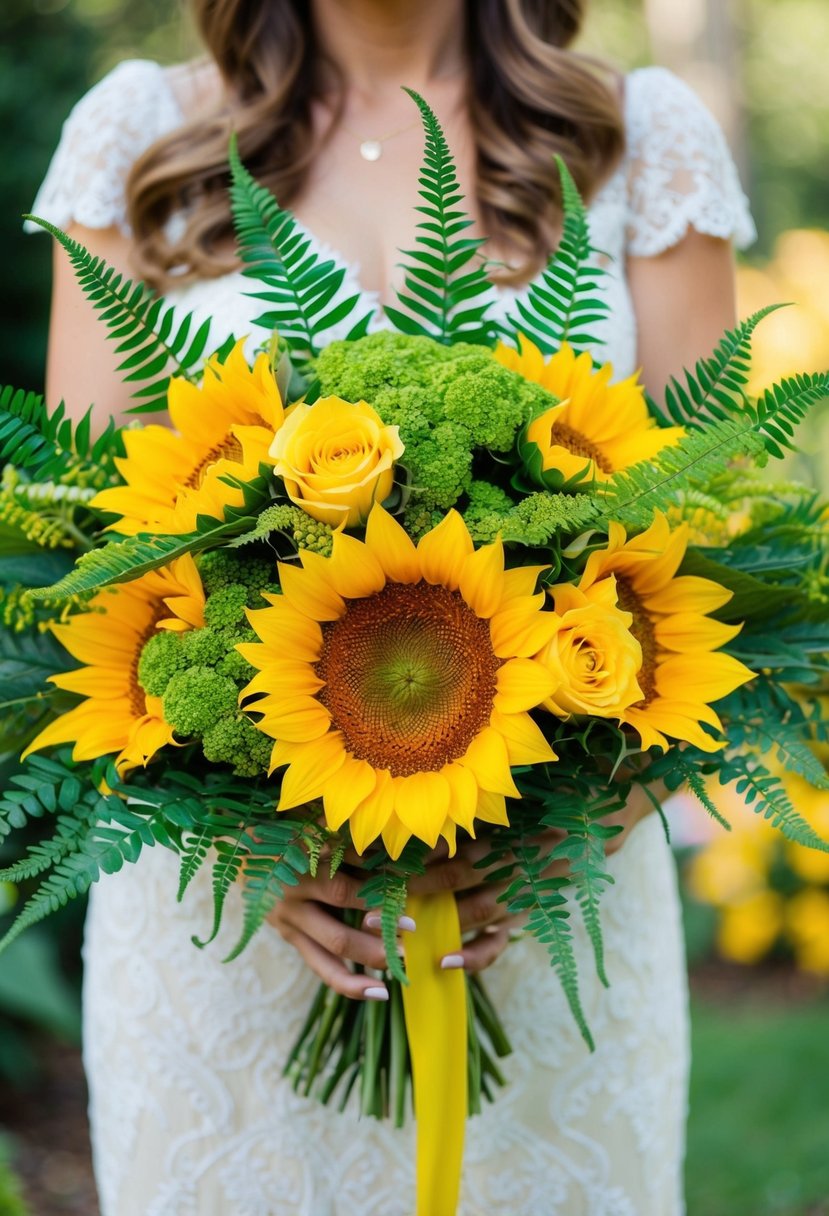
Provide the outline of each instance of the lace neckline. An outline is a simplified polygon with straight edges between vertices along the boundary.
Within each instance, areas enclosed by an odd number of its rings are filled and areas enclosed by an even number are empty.
[[[297,227],[310,243],[316,256],[332,261],[346,275],[337,296],[358,295],[364,308],[370,308],[375,324],[390,325],[387,318],[381,290],[367,288],[361,281],[361,264],[357,261],[351,261],[338,249],[328,242],[323,240],[303,221],[294,216]],[[540,277],[540,273],[526,283],[516,287],[491,282],[488,297],[501,313],[517,300],[525,297]],[[175,125],[184,125],[188,119],[170,82],[167,69],[160,64],[156,64],[169,105],[171,114],[176,120]],[[587,209],[589,215],[596,209],[604,194],[624,170],[620,164],[602,185]],[[231,276],[243,277],[244,272],[242,268],[231,272]]]

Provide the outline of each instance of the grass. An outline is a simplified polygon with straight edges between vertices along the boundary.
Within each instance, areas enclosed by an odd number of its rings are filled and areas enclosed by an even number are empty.
[[[825,1001],[793,1006],[732,1002],[717,1005],[697,1000],[693,1008],[693,1061],[687,1171],[688,1216],[829,1216],[829,1004]]]

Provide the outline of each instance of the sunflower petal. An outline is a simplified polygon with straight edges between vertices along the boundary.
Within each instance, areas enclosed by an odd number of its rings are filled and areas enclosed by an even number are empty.
[[[389,581],[410,584],[418,582],[422,577],[420,563],[414,543],[402,527],[385,509],[376,504],[370,513],[366,527],[366,544],[379,562]]]
[[[448,782],[439,772],[422,772],[394,779],[395,812],[408,831],[433,848],[436,844],[449,811],[450,789]]]
[[[515,714],[537,707],[555,691],[556,680],[551,670],[542,663],[530,658],[518,658],[509,660],[500,667],[497,674],[497,692],[495,700],[496,708],[506,714]]]
[[[445,586],[451,590],[457,590],[467,559],[473,552],[473,543],[462,517],[457,511],[451,509],[438,525],[420,539],[417,550],[423,577],[429,584]]]
[[[359,855],[384,831],[393,813],[394,801],[393,781],[388,770],[376,770],[376,786],[352,813],[349,819],[349,826],[352,842]]]
[[[326,785],[323,796],[323,801],[327,826],[333,831],[337,831],[360,803],[370,796],[376,785],[376,776],[374,768],[364,760],[357,759],[347,754],[344,763],[337,773],[337,780]]]
[[[279,579],[283,594],[289,603],[305,616],[317,621],[333,621],[339,619],[345,612],[345,602],[321,572],[304,561],[302,570],[288,563],[278,563]]]
[[[309,746],[296,746],[288,751],[281,740],[273,750],[271,763],[274,768],[285,762],[284,757],[289,756],[288,767],[283,777],[280,798],[277,809],[281,811],[292,809],[322,795],[328,781],[337,774],[345,762],[346,756],[342,735],[338,732],[331,732]]]
[[[507,744],[503,737],[492,727],[487,727],[476,736],[458,762],[470,770],[481,788],[489,791],[506,795],[520,796],[512,778]]]

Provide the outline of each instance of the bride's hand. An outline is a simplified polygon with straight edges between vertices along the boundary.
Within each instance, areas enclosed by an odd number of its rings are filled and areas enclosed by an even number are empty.
[[[488,854],[489,846],[485,840],[467,840],[460,844],[455,858],[438,861],[428,867],[425,875],[412,879],[409,884],[410,893],[424,894],[447,890],[456,892],[462,934],[474,932],[474,936],[463,945],[460,953],[444,956],[440,965],[447,969],[457,967],[471,973],[483,970],[497,959],[509,943],[510,933],[522,927],[525,918],[508,915],[505,904],[498,900],[508,884],[485,881],[481,870],[474,864]],[[621,827],[621,831],[606,842],[606,853],[613,854],[623,846],[634,826],[655,810],[654,803],[641,787],[633,788],[624,809],[602,819],[604,825]],[[565,876],[567,872],[566,861],[556,861],[545,872],[545,877]],[[551,830],[537,838],[550,847],[563,836],[563,832]],[[667,790],[659,781],[650,786],[658,802],[667,797]]]
[[[324,983],[342,995],[356,999],[388,1000],[388,991],[383,981],[369,975],[352,973],[346,960],[380,971],[386,967],[385,948],[377,933],[372,931],[371,912],[365,917],[362,929],[348,927],[331,909],[365,909],[365,903],[357,897],[363,881],[342,869],[331,879],[322,866],[316,877],[304,875],[295,886],[286,886],[282,897],[269,914],[268,920],[286,941],[295,947],[306,963]],[[404,916],[399,923],[401,930],[414,930],[414,923]],[[379,912],[375,915],[379,929]]]

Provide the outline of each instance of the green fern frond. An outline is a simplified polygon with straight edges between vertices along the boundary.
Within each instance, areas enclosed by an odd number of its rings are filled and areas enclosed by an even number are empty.
[[[30,846],[25,855],[12,865],[0,870],[0,881],[16,883],[30,880],[51,869],[80,848],[94,818],[94,812],[83,806],[78,806],[69,814],[61,814],[56,818],[54,835],[48,839]]]
[[[386,953],[386,965],[389,973],[403,984],[409,982],[397,950],[398,921],[405,912],[407,895],[407,877],[397,865],[386,864],[370,876],[361,887],[359,894],[368,909],[381,909],[381,934]]]
[[[250,485],[251,507],[242,509],[227,508],[224,521],[205,516],[197,516],[197,530],[177,535],[155,535],[143,533],[113,541],[80,556],[74,568],[58,582],[49,587],[33,589],[30,594],[33,599],[64,600],[76,595],[88,593],[112,584],[131,581],[158,567],[169,563],[186,553],[197,553],[250,529],[255,523],[253,498],[257,487]]]
[[[672,376],[666,389],[664,414],[651,402],[652,410],[664,425],[681,425],[694,428],[713,420],[723,420],[734,416],[743,407],[744,395],[750,372],[750,344],[755,328],[767,316],[784,305],[774,304],[761,309],[742,321],[733,329],[726,332],[712,355],[697,362],[694,373],[684,370],[684,381]]]
[[[247,833],[251,821],[246,820],[239,827],[233,839],[214,839],[214,846],[216,857],[212,870],[213,906],[214,915],[212,927],[206,939],[193,938],[193,943],[203,948],[214,941],[219,932],[227,896],[238,880],[243,869],[250,856]]]
[[[193,373],[204,353],[210,330],[210,319],[203,322],[192,336],[193,312],[189,313],[179,321],[173,306],[166,304],[162,297],[155,296],[147,286],[124,276],[102,258],[93,256],[83,245],[49,222],[36,216],[28,215],[23,218],[38,224],[52,235],[67,252],[81,288],[106,325],[117,353],[124,356],[118,367],[126,383],[144,385],[134,391],[133,396],[142,400],[130,413],[146,413],[167,409],[167,391],[171,375],[188,377]]]
[[[817,374],[800,374],[784,379],[767,390],[748,408],[755,421],[756,429],[763,437],[766,449],[773,457],[782,458],[787,450],[794,450],[795,446],[792,439],[794,431],[812,407],[829,398],[829,372]]]
[[[515,343],[525,335],[545,354],[553,354],[565,340],[576,348],[597,342],[592,327],[606,317],[609,309],[606,300],[598,293],[605,271],[589,262],[595,251],[590,240],[588,214],[574,181],[562,157],[556,156],[561,188],[563,223],[560,243],[541,275],[533,281],[526,296],[516,301],[515,311],[507,317],[508,332]]]
[[[736,791],[753,810],[771,822],[789,839],[801,845],[829,853],[829,846],[794,807],[780,779],[753,757],[745,755],[733,755],[721,761],[719,768],[719,779],[722,784],[734,783]]]
[[[400,331],[407,334],[425,335],[447,344],[460,340],[486,343],[494,340],[495,328],[487,319],[492,297],[492,288],[480,250],[485,241],[465,234],[473,224],[463,207],[463,196],[457,178],[455,164],[440,123],[422,96],[410,89],[404,89],[420,109],[425,137],[425,151],[419,177],[419,195],[425,201],[416,210],[426,218],[418,224],[414,249],[403,251],[404,287],[397,294],[404,311],[388,306],[385,313]]]
[[[676,748],[676,753],[674,757],[674,771],[679,772],[683,780],[700,803],[716,822],[727,831],[731,831],[731,824],[720,811],[708,792],[708,788],[698,768],[693,764],[687,762]]]
[[[315,358],[324,343],[326,330],[350,316],[360,301],[360,294],[356,293],[332,307],[332,303],[345,278],[346,270],[330,259],[325,260],[313,251],[313,241],[290,212],[283,210],[269,190],[255,181],[242,163],[235,134],[230,141],[229,160],[231,175],[230,197],[240,256],[247,266],[245,275],[258,281],[267,289],[246,294],[270,304],[272,308],[253,322],[271,331],[278,330],[280,338],[299,361]],[[356,322],[355,331],[368,325],[371,311]]]
[[[256,840],[250,842],[250,853],[245,862],[242,896],[244,908],[242,931],[238,942],[224,961],[228,962],[238,957],[261,926],[287,886],[295,885],[309,869],[308,851],[304,844],[308,828],[307,822],[281,818],[256,825]]]
[[[191,882],[206,861],[209,850],[214,841],[216,833],[214,827],[207,823],[199,823],[192,833],[183,835],[180,860],[179,883],[176,900],[181,902]]]
[[[566,878],[545,878],[544,874],[552,855],[541,852],[539,846],[522,843],[516,847],[517,874],[510,883],[501,899],[506,905],[510,915],[527,914],[526,930],[547,948],[551,964],[557,974],[570,1010],[588,1047],[594,1051],[594,1042],[586,1020],[580,997],[577,966],[572,937],[572,928],[567,898],[563,891],[570,881]]]
[[[103,487],[116,473],[114,458],[123,453],[120,428],[116,428],[111,418],[103,432],[93,441],[91,437],[92,406],[75,424],[66,415],[63,401],[50,414],[42,395],[4,386],[0,390],[0,463],[7,462],[24,471],[33,479],[56,479],[72,477],[81,480],[86,486]]]
[[[692,430],[677,444],[663,448],[653,460],[639,463],[618,472],[598,488],[596,496],[604,519],[617,521],[625,525],[644,528],[649,525],[656,510],[664,511],[673,505],[679,494],[701,485],[705,486],[737,457],[758,457],[764,452],[764,444],[750,418],[734,419],[724,418],[708,423],[703,430]]]

